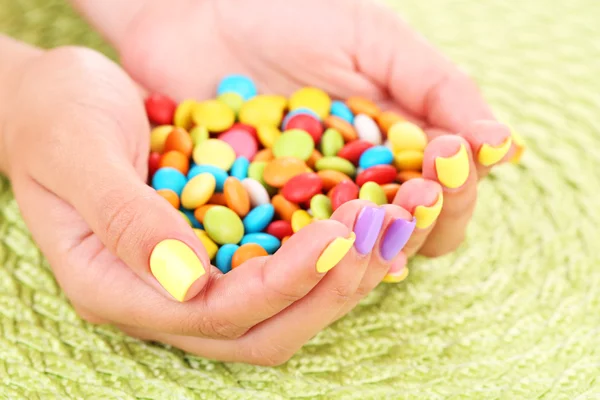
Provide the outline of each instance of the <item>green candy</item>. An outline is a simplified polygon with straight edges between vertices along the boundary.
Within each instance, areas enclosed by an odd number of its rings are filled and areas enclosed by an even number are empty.
[[[369,181],[362,186],[359,193],[359,199],[370,201],[376,204],[376,205],[380,205],[387,204],[387,198],[383,188],[375,182]]]
[[[324,156],[336,156],[339,151],[343,148],[344,144],[344,140],[341,134],[337,130],[330,128],[326,130],[321,139],[321,151]]]
[[[349,161],[343,158],[335,156],[327,156],[329,157],[324,157],[316,161],[315,167],[318,171],[325,170],[333,170],[341,172],[351,177],[355,175],[355,166]]]
[[[329,219],[333,213],[331,201],[328,196],[322,194],[318,194],[313,196],[310,202],[310,209],[314,218],[321,220]]]
[[[204,229],[212,240],[219,244],[236,244],[240,242],[244,234],[244,228],[241,218],[232,210],[223,206],[213,206],[206,213],[203,220]]]
[[[195,126],[190,132],[190,134],[192,141],[194,147],[199,143],[208,139],[209,139],[209,133],[205,126]]]
[[[244,102],[243,97],[237,93],[231,92],[221,94],[217,99],[224,103],[231,108],[234,112],[236,116],[237,116]]]
[[[260,161],[256,161],[251,163],[250,164],[248,170],[248,177],[252,178],[262,184],[265,188],[270,196],[277,194],[277,189],[272,186],[268,184],[264,181],[263,176],[264,170],[268,162]]]
[[[275,143],[272,149],[273,153],[276,158],[287,157],[294,157],[305,161],[309,159],[314,150],[314,141],[311,135],[304,131],[299,129],[291,129],[282,133]]]

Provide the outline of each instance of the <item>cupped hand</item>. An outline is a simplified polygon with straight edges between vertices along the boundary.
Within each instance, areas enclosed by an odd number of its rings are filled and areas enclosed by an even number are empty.
[[[134,83],[114,64],[97,53],[80,48],[62,48],[49,51],[33,59],[18,72],[18,86],[4,130],[8,170],[18,204],[34,238],[49,261],[58,281],[80,315],[92,322],[115,324],[127,333],[143,338],[165,342],[206,357],[222,360],[272,365],[284,362],[314,335],[354,307],[358,301],[378,284],[390,270],[401,271],[407,258],[400,251],[412,231],[411,214],[398,206],[388,205],[380,208],[364,201],[349,202],[340,207],[329,220],[315,222],[290,238],[274,256],[253,259],[225,275],[212,266],[196,234],[173,207],[145,183],[149,145],[149,129],[141,98]],[[202,271],[187,282],[180,302],[173,298],[153,274],[149,264],[156,245],[165,240],[174,240],[186,249],[187,255],[180,260],[173,254],[168,267],[174,270],[186,260],[194,259],[194,267]]]

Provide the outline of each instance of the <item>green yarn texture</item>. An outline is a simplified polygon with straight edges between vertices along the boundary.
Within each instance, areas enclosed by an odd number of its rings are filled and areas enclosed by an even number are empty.
[[[464,245],[452,255],[437,259],[413,259],[409,279],[399,285],[382,285],[349,315],[316,336],[287,364],[273,368],[213,362],[164,346],[137,341],[107,326],[92,326],[79,319],[56,283],[48,265],[27,232],[7,180],[0,178],[0,399],[469,399],[600,399],[600,214],[598,203],[600,196],[600,2],[596,0],[529,0],[517,2],[504,0],[396,0],[391,3],[411,24],[475,77],[500,119],[520,130],[529,146],[520,166],[501,166],[480,184],[478,206]],[[89,45],[114,57],[114,52],[61,0],[0,0],[0,32],[46,47],[71,44]]]

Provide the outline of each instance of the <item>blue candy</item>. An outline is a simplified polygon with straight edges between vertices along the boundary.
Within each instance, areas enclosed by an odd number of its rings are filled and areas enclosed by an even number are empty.
[[[365,169],[377,165],[382,165],[391,164],[394,158],[393,154],[391,150],[385,146],[375,146],[370,148],[363,152],[359,160],[359,168]]]
[[[217,95],[219,96],[225,93],[232,92],[239,94],[246,101],[257,95],[257,90],[256,86],[253,81],[249,78],[243,75],[233,74],[234,75],[229,75],[222,79],[217,89]]]
[[[248,171],[250,163],[246,157],[241,156],[236,159],[231,168],[230,171],[231,176],[235,177],[241,181],[248,177]]]
[[[264,204],[256,207],[249,212],[243,220],[244,229],[246,233],[254,233],[263,231],[268,225],[272,220],[274,216],[274,209],[273,205],[269,204]]]
[[[320,121],[321,119],[317,113],[310,109],[306,108],[299,108],[289,112],[285,117],[282,123],[282,130],[285,130],[288,123],[290,119],[296,115],[303,114],[307,114],[311,116]]]
[[[254,243],[258,244],[270,254],[273,254],[281,245],[281,241],[274,236],[269,234],[260,232],[261,233],[251,233],[247,234],[242,238],[241,243],[243,245],[249,243]]]
[[[197,220],[194,214],[194,210],[190,210],[182,207],[180,207],[180,211],[184,213],[189,219],[191,221],[192,225],[193,228],[202,229],[203,229],[203,225]]]
[[[234,254],[240,246],[233,244],[225,244],[220,247],[216,255],[215,262],[216,266],[221,272],[226,273],[231,270],[232,260]]]
[[[338,101],[333,101],[331,107],[331,115],[336,116],[345,120],[351,124],[353,124],[354,119],[354,115],[348,106],[344,102]]]
[[[194,165],[188,173],[188,179],[190,180],[196,176],[202,173],[209,173],[213,175],[216,181],[216,192],[222,192],[225,181],[228,177],[227,172],[215,166],[211,165]]]
[[[168,167],[164,167],[157,170],[154,175],[152,181],[152,186],[155,190],[168,189],[172,190],[180,197],[183,189],[187,183],[187,180],[184,174],[174,168]]]

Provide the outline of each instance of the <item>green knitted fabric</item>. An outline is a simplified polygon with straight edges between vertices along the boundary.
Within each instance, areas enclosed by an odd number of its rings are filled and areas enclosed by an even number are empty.
[[[480,184],[478,207],[465,244],[453,255],[433,260],[419,258],[411,262],[411,277],[403,284],[382,286],[348,316],[318,335],[285,365],[274,368],[212,362],[173,349],[128,338],[112,328],[91,326],[79,319],[56,284],[47,264],[28,234],[6,180],[0,179],[0,399],[212,399],[302,399],[436,399],[440,398],[509,399],[600,399],[600,271],[599,264],[600,124],[600,3],[596,0],[529,0],[517,2],[504,0],[400,0],[392,3],[409,21],[475,77],[500,118],[519,129],[530,146],[520,166],[504,166]],[[114,54],[61,0],[0,0],[0,31],[39,45],[83,44]]]

